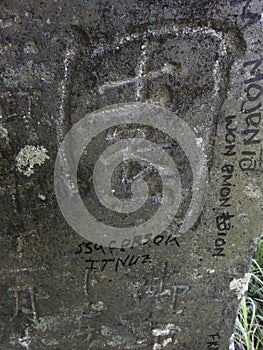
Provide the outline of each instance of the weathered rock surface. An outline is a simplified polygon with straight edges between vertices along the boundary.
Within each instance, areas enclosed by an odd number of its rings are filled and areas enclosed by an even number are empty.
[[[80,1],[11,1],[1,1],[1,117],[0,121],[1,231],[1,284],[0,349],[58,350],[111,349],[150,350],[166,349],[228,350],[238,306],[249,279],[249,268],[257,237],[262,229],[262,140],[261,119],[263,86],[262,29],[262,4],[260,0],[235,1],[138,1]],[[87,230],[94,240],[87,241],[72,229],[63,216],[57,203],[54,185],[54,167],[59,145],[76,122],[104,107],[113,115],[124,102],[126,107],[146,103],[174,113],[186,123],[195,134],[197,145],[206,157],[208,170],[208,189],[203,208],[194,226],[186,232],[179,231],[194,192],[204,190],[193,186],[193,176],[188,157],[171,137],[144,125],[129,126],[125,124],[110,128],[96,137],[81,158],[78,171],[79,191],[88,209],[105,224],[123,228],[151,218],[159,205],[161,182],[157,173],[147,164],[122,164],[113,177],[113,184],[119,195],[130,194],[129,180],[141,171],[149,183],[158,182],[151,187],[150,199],[145,210],[132,216],[109,212],[102,207],[94,193],[92,173],[95,163],[102,152],[120,139],[141,137],[161,145],[177,163],[182,185],[182,200],[176,217],[170,226],[153,239],[140,245],[125,241],[122,249],[99,246],[95,238],[98,233]],[[187,134],[184,143],[188,144]]]

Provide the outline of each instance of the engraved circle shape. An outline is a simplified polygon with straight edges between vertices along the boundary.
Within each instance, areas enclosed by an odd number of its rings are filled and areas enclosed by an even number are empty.
[[[124,246],[129,247],[141,244],[133,238],[147,236],[153,238],[167,228],[173,220],[178,210],[182,196],[180,175],[174,161],[166,151],[159,145],[139,137],[119,140],[104,151],[96,162],[93,173],[93,181],[95,192],[102,205],[118,213],[130,213],[136,211],[144,204],[148,196],[148,185],[140,176],[135,179],[131,186],[132,198],[126,199],[120,199],[115,196],[111,188],[111,180],[114,169],[122,162],[129,159],[146,161],[157,169],[162,181],[162,196],[160,206],[153,216],[145,222],[128,227],[120,228],[107,225],[99,221],[88,211],[81,198],[78,190],[77,175],[79,161],[84,150],[93,139],[102,132],[112,127],[116,127],[121,125],[136,124],[147,126],[157,129],[173,138],[184,152],[190,164],[193,177],[191,202],[187,211],[183,222],[179,230],[186,233],[194,224],[202,211],[205,201],[207,190],[207,170],[206,157],[193,132],[186,122],[173,113],[164,108],[149,104],[136,102],[132,103],[112,105],[101,109],[87,115],[75,124],[67,134],[59,148],[55,164],[54,179],[56,198],[61,211],[68,224],[82,237],[94,243],[110,247],[121,248],[124,241],[129,242]]]

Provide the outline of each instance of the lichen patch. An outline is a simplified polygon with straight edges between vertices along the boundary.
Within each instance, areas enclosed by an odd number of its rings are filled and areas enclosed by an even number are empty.
[[[160,329],[153,329],[152,331],[152,335],[156,337],[163,336],[167,336],[174,332],[174,330],[181,330],[179,329],[178,328],[178,327],[171,323],[168,323],[164,328]]]
[[[0,138],[6,138],[8,135],[8,130],[5,128],[4,128],[2,123],[0,123]]]
[[[102,301],[98,301],[96,304],[92,304],[91,306],[92,310],[96,311],[100,311],[99,312],[103,310],[104,308],[105,310],[105,306],[103,302]]]
[[[234,290],[236,293],[238,297],[238,299],[242,299],[242,298],[244,294],[247,290],[248,288],[248,284],[250,280],[251,276],[251,273],[246,273],[243,278],[237,279],[233,279],[230,283],[229,288],[230,286],[230,290]]]
[[[46,148],[43,146],[39,146],[27,145],[22,149],[21,149],[15,159],[16,161],[16,166],[19,172],[29,177],[30,176],[34,173],[34,168],[37,164],[39,166],[43,164],[44,164],[45,160],[49,159]]]
[[[244,188],[244,192],[249,198],[253,198],[258,199],[262,198],[262,194],[261,189],[257,186],[251,183],[249,184]]]

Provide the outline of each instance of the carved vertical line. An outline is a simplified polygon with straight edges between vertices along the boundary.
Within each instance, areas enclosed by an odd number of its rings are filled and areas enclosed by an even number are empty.
[[[29,287],[28,287],[30,295],[31,303],[32,310],[33,316],[33,322],[36,323],[37,323],[37,315],[35,301],[34,291],[32,286],[31,286]]]
[[[90,275],[91,273],[89,269],[86,269],[85,272],[84,282],[84,286],[83,287],[85,296],[88,296],[89,292],[90,279]]]

